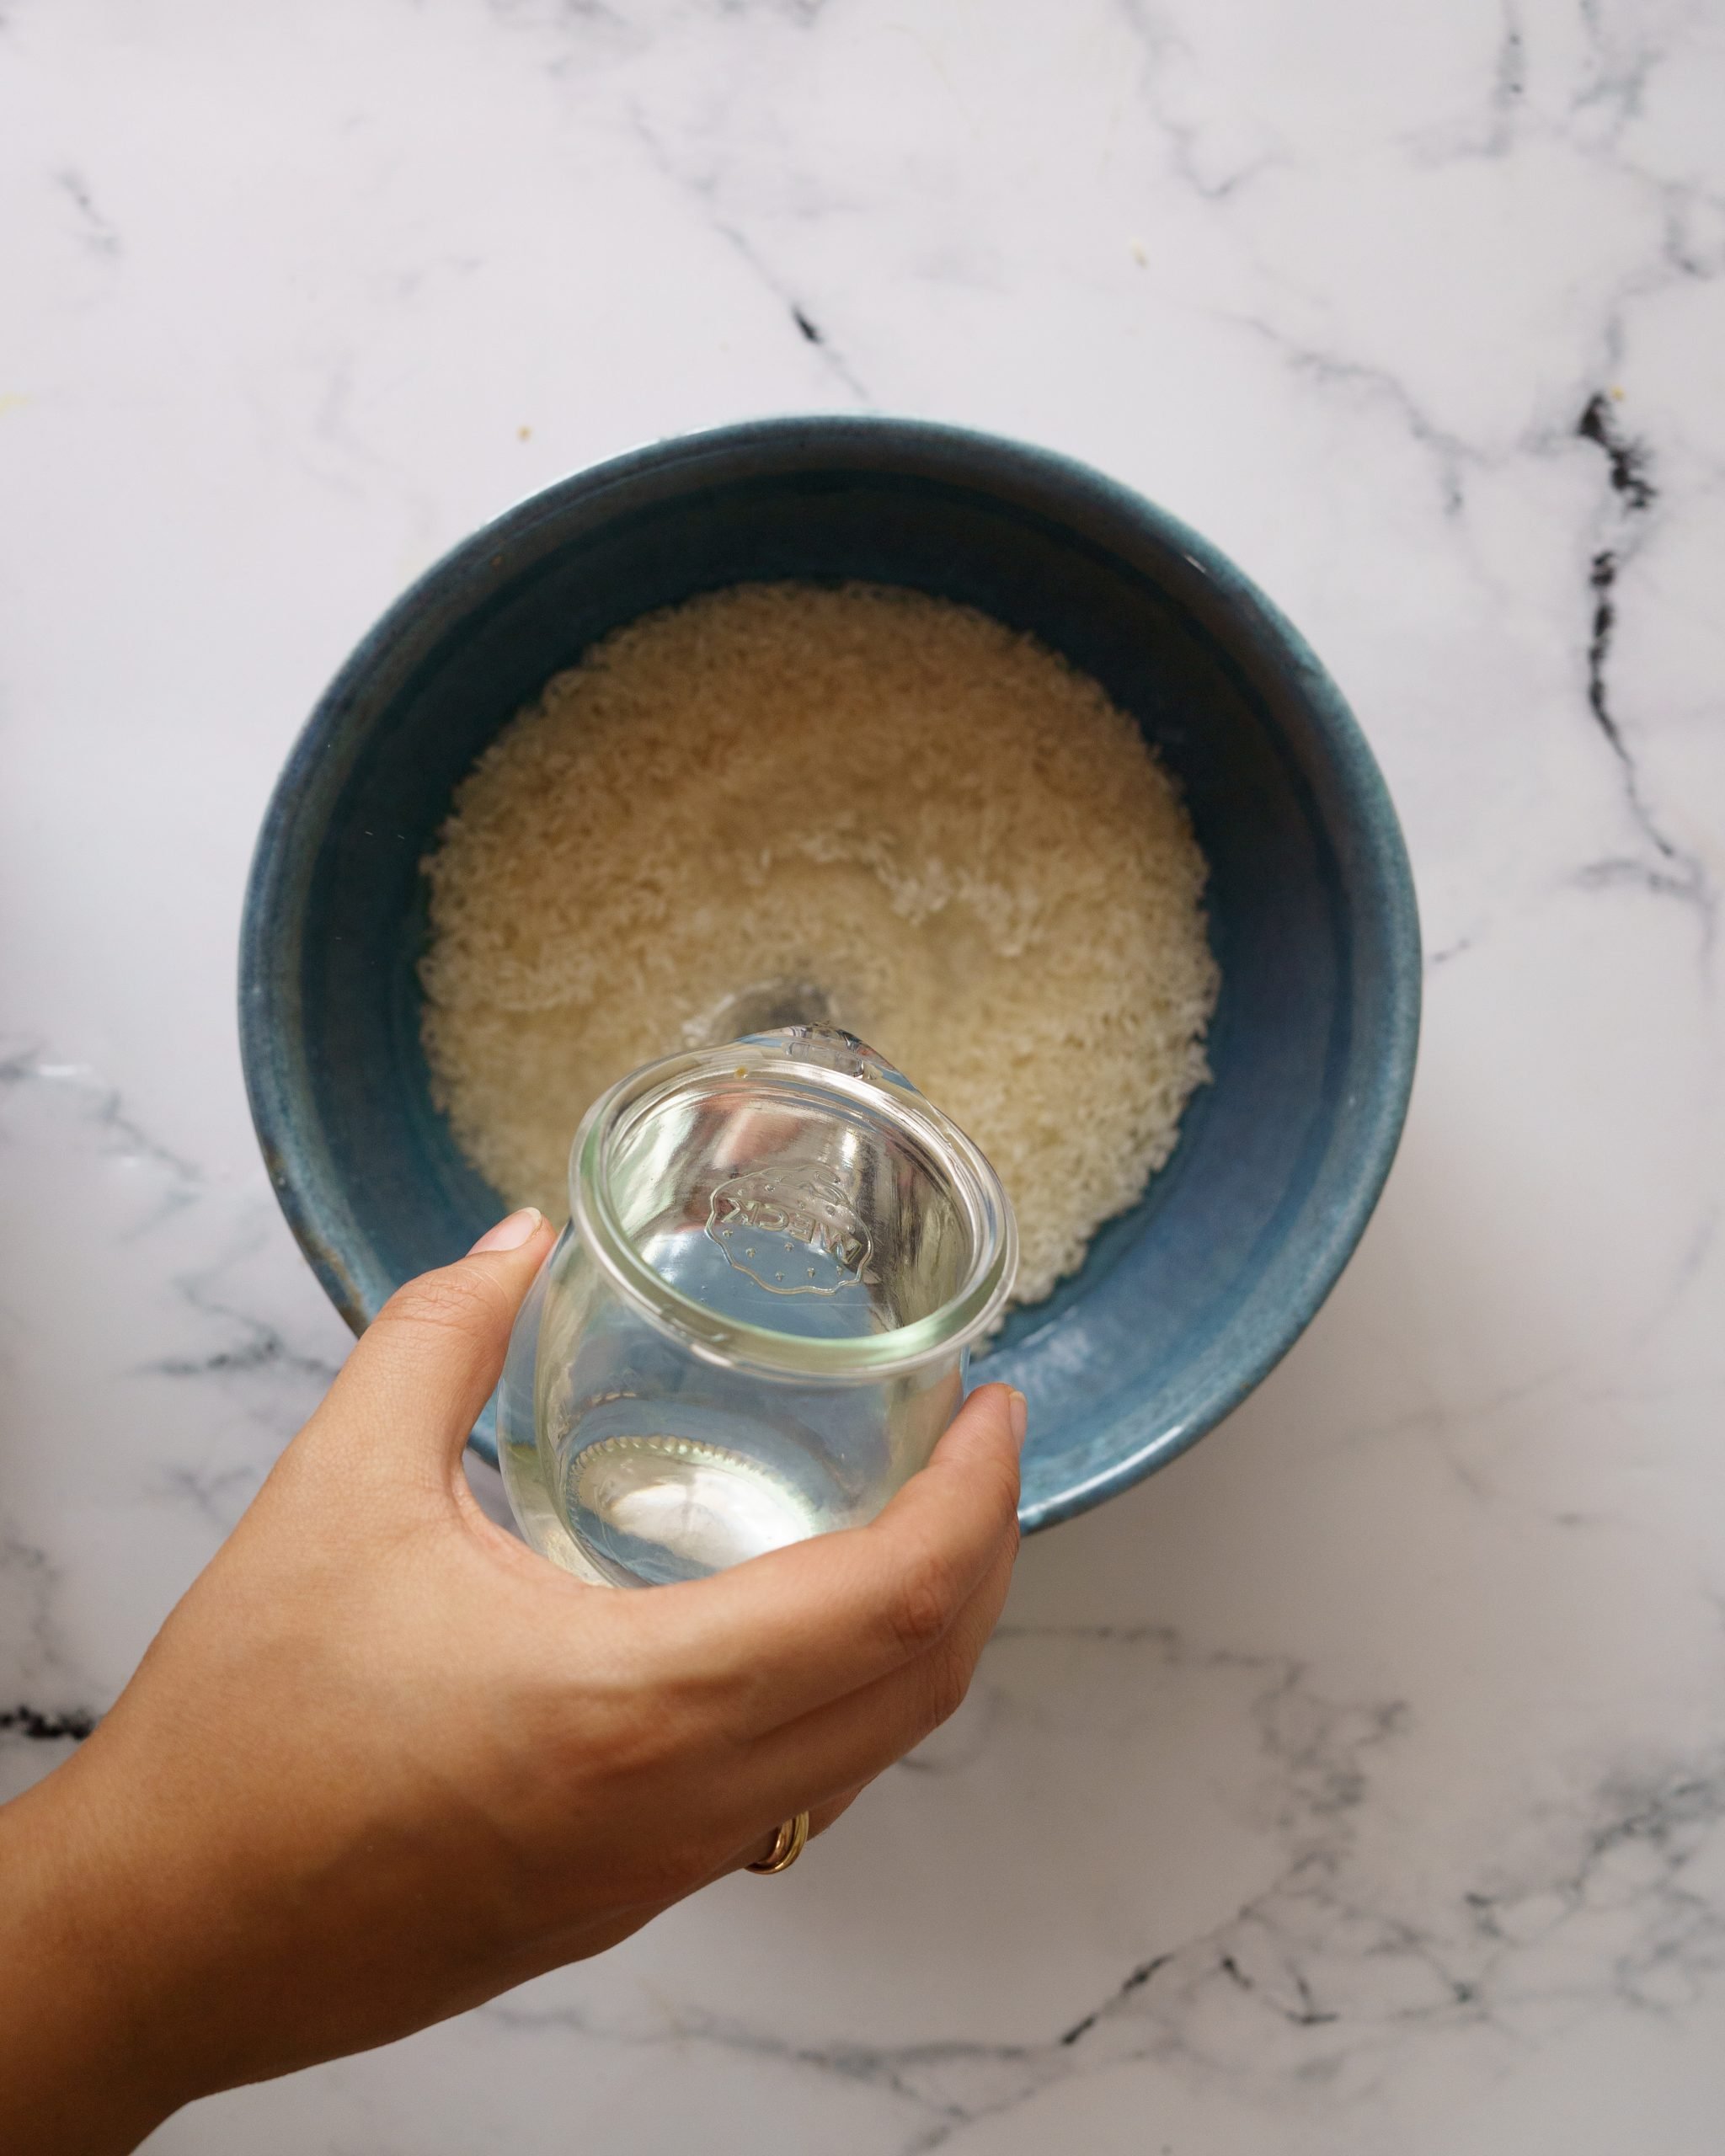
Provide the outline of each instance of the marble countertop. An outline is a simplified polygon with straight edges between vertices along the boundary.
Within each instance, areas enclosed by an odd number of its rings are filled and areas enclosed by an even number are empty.
[[[1232,1422],[1151,1484],[1026,1546],[1007,1620],[964,1711],[785,1881],[731,1881],[620,1950],[387,2051],[195,2106],[149,2144],[167,2156],[466,2156],[480,2150],[1009,2156],[1712,2156],[1725,2133],[1725,1438],[1719,903],[1725,865],[1724,11],[1712,0],[1472,0],[1407,9],[1346,0],[0,0],[0,1789],[24,1786],[88,1727],[324,1385],[346,1342],[277,1216],[248,1125],[232,1011],[237,908],[270,781],[323,680],[402,584],[486,515],[573,467],[653,436],[748,414],[822,408],[904,411],[1008,431],[1076,453],[1149,493],[1230,550],[1302,626],[1356,705],[1403,812],[1429,943],[1426,1038],[1407,1137],[1377,1220],[1310,1335]]]

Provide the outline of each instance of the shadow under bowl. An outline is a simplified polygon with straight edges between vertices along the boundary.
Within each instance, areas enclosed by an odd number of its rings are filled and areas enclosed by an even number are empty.
[[[1022,1514],[1027,1530],[1069,1517],[1154,1471],[1225,1417],[1284,1354],[1335,1283],[1376,1201],[1398,1140],[1413,1073],[1422,977],[1417,914],[1403,841],[1381,776],[1339,692],[1293,627],[1215,548],[1143,499],[1064,457],[958,429],[896,420],[820,418],[764,421],[662,443],[577,475],[511,510],[436,563],[367,635],[323,698],[284,770],[264,822],[247,894],[241,948],[241,1039],[251,1106],[269,1171],[291,1226],[330,1296],[357,1331],[405,1278],[457,1257],[503,1209],[434,1107],[421,1039],[418,964],[427,936],[425,857],[474,759],[550,677],[612,629],[648,611],[742,580],[866,579],[972,605],[1061,652],[1130,712],[1181,785],[1210,867],[1209,929],[1223,980],[1208,1045],[1214,1080],[1192,1099],[1175,1153],[1140,1204],[1100,1230],[1081,1270],[1042,1305],[1017,1312],[976,1374],[1019,1385],[1032,1402]]]

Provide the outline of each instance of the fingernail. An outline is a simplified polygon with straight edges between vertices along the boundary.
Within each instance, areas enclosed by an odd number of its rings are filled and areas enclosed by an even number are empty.
[[[1009,1409],[1010,1422],[1015,1440],[1021,1450],[1024,1444],[1028,1426],[1028,1400],[1023,1392],[1014,1389],[1011,1393]]]
[[[513,1213],[493,1226],[473,1246],[468,1255],[513,1251],[523,1247],[544,1225],[544,1217],[537,1208],[528,1206]]]

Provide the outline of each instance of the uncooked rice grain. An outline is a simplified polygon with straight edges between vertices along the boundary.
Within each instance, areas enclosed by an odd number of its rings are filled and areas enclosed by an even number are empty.
[[[505,1199],[565,1217],[567,1150],[581,1113],[602,1088],[649,1059],[732,1033],[810,983],[825,995],[820,1011],[896,1062],[983,1146],[1012,1197],[1023,1241],[1017,1300],[1037,1301],[1078,1264],[1097,1226],[1135,1201],[1173,1147],[1187,1099],[1208,1075],[1203,1042],[1219,986],[1202,905],[1207,867],[1172,781],[1098,685],[1038,643],[973,610],[898,589],[780,584],[736,586],[639,619],[606,638],[507,727],[462,783],[432,856],[424,1026],[435,1096],[465,1150]]]

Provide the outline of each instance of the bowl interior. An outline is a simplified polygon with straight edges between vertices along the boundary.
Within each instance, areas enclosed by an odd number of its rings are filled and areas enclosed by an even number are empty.
[[[447,558],[383,620],[333,686],[285,773],[259,850],[243,943],[243,1017],[248,1081],[272,1174],[306,1250],[350,1321],[362,1324],[401,1279],[459,1253],[499,1212],[501,1201],[462,1157],[429,1095],[416,969],[427,926],[420,865],[473,758],[544,681],[613,627],[647,610],[741,579],[867,578],[963,600],[1036,635],[1100,680],[1179,778],[1211,871],[1209,926],[1223,982],[1209,1048],[1215,1080],[1189,1105],[1178,1150],[1140,1204],[1097,1235],[1083,1269],[1043,1305],[1017,1313],[978,1373],[1020,1384],[1033,1402],[1023,1517],[1033,1527],[1079,1509],[1168,1459],[1234,1405],[1292,1342],[1345,1262],[1386,1171],[1407,1099],[1418,1014],[1418,943],[1404,854],[1382,782],[1338,694],[1295,635],[1221,557],[1136,498],[1063,461],[943,429],[835,421],[766,424],[644,452],[539,496]]]

